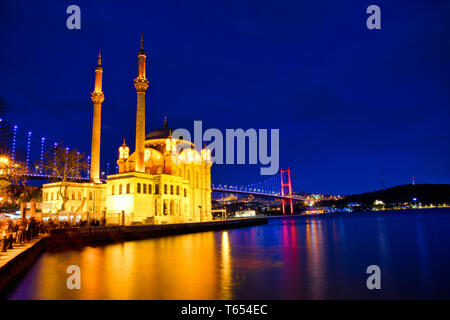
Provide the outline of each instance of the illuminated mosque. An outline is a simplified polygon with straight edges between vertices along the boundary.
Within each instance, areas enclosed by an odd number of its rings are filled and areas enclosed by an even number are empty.
[[[105,98],[102,89],[102,70],[100,52],[95,73],[95,85],[91,97],[94,106],[90,173],[91,183],[70,183],[68,190],[68,200],[65,206],[69,216],[73,215],[79,219],[106,219],[106,224],[121,224],[125,225],[142,224],[161,224],[208,221],[212,219],[211,210],[211,151],[205,148],[198,152],[192,142],[185,140],[172,138],[172,131],[167,125],[166,118],[162,128],[145,133],[145,94],[149,84],[146,74],[146,55],[144,48],[143,36],[141,37],[140,50],[138,54],[138,76],[133,80],[137,93],[136,132],[135,152],[131,154],[128,146],[123,142],[118,151],[118,174],[108,175],[105,183],[100,178],[101,106]],[[43,184],[43,213],[48,214],[55,213],[62,203],[59,194],[61,182]]]

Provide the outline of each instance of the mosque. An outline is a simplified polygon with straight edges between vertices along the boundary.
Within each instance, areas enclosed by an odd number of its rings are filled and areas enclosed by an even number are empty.
[[[119,169],[117,174],[107,176],[106,182],[100,180],[101,107],[105,98],[102,89],[102,79],[103,71],[100,53],[95,71],[95,84],[91,97],[94,107],[93,118],[90,175],[90,183],[70,183],[66,205],[67,216],[79,219],[106,219],[107,224],[133,225],[138,224],[161,224],[208,221],[212,219],[211,210],[211,151],[205,148],[198,152],[191,141],[172,138],[172,129],[168,128],[166,118],[162,127],[145,134],[145,94],[149,84],[146,74],[146,54],[144,50],[144,43],[142,35],[138,57],[138,75],[134,80],[137,96],[135,150],[132,154],[125,142],[119,147],[117,164]],[[43,213],[49,216],[60,208],[62,201],[59,197],[60,182],[43,184]]]

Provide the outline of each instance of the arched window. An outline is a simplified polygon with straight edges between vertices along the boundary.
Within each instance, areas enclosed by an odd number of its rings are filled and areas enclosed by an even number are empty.
[[[114,195],[115,193],[115,185],[112,185],[111,190],[111,194]]]
[[[48,193],[44,193],[45,202],[46,201],[48,201]]]
[[[184,188],[184,197],[187,197],[187,190],[188,189]]]
[[[119,184],[119,194],[122,194],[122,184]]]
[[[199,186],[199,178],[197,170],[195,173],[195,185],[197,189]]]
[[[179,195],[179,186],[176,186],[176,195]]]
[[[126,185],[126,192],[128,195],[131,191],[131,187],[129,183]]]
[[[75,192],[72,192],[72,200],[75,200]]]
[[[137,193],[141,193],[141,183],[137,183]]]
[[[89,193],[89,200],[93,200],[93,195],[92,191],[90,192]]]
[[[167,184],[164,184],[164,194],[167,194]]]
[[[174,194],[174,190],[173,185],[170,185],[170,194],[173,195]]]
[[[147,184],[143,184],[143,193],[146,194],[147,192]]]
[[[151,194],[152,194],[152,186],[150,183],[148,186],[148,193]],[[156,192],[156,187],[155,189],[155,194]]]
[[[52,192],[50,197],[51,199],[52,202],[53,200],[53,192]]]
[[[159,194],[159,185],[157,182],[155,185],[155,189],[154,193],[157,194]]]

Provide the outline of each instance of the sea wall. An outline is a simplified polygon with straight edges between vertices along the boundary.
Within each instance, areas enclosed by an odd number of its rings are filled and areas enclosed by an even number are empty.
[[[44,252],[46,248],[46,236],[24,250],[19,254],[13,257],[2,266],[0,268],[0,298],[5,291],[9,289],[9,285],[29,267],[31,266],[40,255],[40,254]]]
[[[86,227],[62,229],[55,229],[51,230],[50,235],[46,240],[47,247],[51,250],[55,250],[73,248],[79,248],[88,245],[92,245],[146,239],[158,237],[199,232],[236,228],[266,224],[268,223],[268,219],[263,217],[261,218],[253,218],[233,219],[222,221],[216,221],[192,223],[169,224],[163,225],[114,226],[104,226]]]

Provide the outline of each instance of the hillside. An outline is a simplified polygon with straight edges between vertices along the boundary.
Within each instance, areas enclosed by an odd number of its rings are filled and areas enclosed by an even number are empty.
[[[334,201],[324,201],[319,204],[325,206],[334,205],[339,207],[344,206],[350,203],[360,203],[367,206],[373,204],[375,200],[382,200],[386,205],[390,205],[408,202],[413,202],[413,198],[424,205],[431,205],[429,204],[437,205],[445,203],[450,204],[450,184],[418,184],[414,185],[410,184],[408,185],[403,185],[397,186],[383,190],[347,196],[342,199]]]

